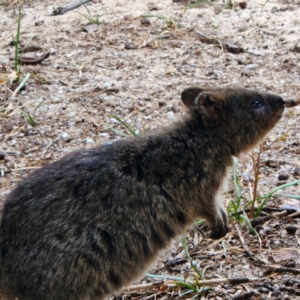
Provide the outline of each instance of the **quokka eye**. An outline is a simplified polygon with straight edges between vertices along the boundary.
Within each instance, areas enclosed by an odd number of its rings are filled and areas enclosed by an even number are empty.
[[[254,100],[252,104],[253,106],[253,108],[260,108],[261,106],[261,102],[257,100]]]

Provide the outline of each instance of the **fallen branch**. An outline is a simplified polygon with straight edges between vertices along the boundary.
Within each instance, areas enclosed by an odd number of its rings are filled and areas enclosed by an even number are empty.
[[[92,1],[93,0],[76,0],[74,1],[69,3],[63,6],[59,7],[56,9],[54,9],[52,15],[63,15],[65,13],[78,7]]]

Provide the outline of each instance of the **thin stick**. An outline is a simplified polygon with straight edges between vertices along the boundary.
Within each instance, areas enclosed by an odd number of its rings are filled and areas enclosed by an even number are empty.
[[[269,265],[268,268],[274,271],[279,272],[287,272],[295,274],[300,274],[300,269],[297,269],[285,267],[281,267],[273,266]]]
[[[259,151],[257,155],[257,159],[255,160],[254,156],[252,154],[251,157],[253,163],[253,167],[255,174],[254,187],[253,196],[253,200],[251,206],[250,215],[250,219],[252,219],[253,218],[255,202],[257,197],[257,193],[258,181],[259,173],[260,157],[262,150],[262,144],[260,144],[259,149]]]
[[[237,231],[241,242],[244,249],[249,256],[253,256],[253,254],[248,247],[242,235],[239,227],[238,224],[235,224],[235,227]]]
[[[198,282],[194,281],[187,281],[187,283],[200,286],[206,285],[219,284],[227,283],[228,284],[239,284],[253,282],[258,281],[261,279],[259,278],[254,277],[252,278],[222,278],[207,280],[199,280]],[[172,287],[176,286],[176,281],[166,281],[168,282],[153,283],[136,285],[132,285],[127,287],[123,289],[123,292],[127,292],[137,290],[143,290],[160,286],[161,285]]]
[[[93,1],[91,0],[76,0],[74,1],[69,3],[63,6],[59,7],[56,9],[54,9],[52,15],[61,15],[80,6],[87,3]]]
[[[17,171],[30,170],[40,169],[42,167],[26,167],[22,168],[19,168],[7,170],[3,171],[6,173],[8,173]]]

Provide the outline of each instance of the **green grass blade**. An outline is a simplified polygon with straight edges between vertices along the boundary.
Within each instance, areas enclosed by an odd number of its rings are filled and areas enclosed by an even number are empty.
[[[193,292],[198,292],[198,291],[197,287],[194,286],[190,284],[188,284],[184,282],[175,282],[176,285],[181,287],[186,288]]]
[[[127,137],[127,135],[120,131],[116,129],[105,123],[103,125],[114,131],[116,133],[124,137]]]
[[[286,198],[297,199],[295,200],[300,200],[300,196],[293,195],[283,194],[282,196]]]
[[[297,184],[300,183],[300,179],[289,183],[284,184],[275,188],[270,191],[268,195],[264,197],[264,199],[260,205],[257,210],[257,212],[256,216],[259,216],[264,206],[268,200],[270,198],[271,198],[274,193],[278,191],[286,188]]]
[[[240,215],[240,216],[244,221],[252,232],[257,236],[258,236],[258,235],[257,231],[253,228],[250,221],[246,215],[244,214]]]
[[[18,8],[18,19],[17,30],[17,34],[15,42],[15,63],[14,61],[15,66],[15,70],[17,73],[17,74],[19,73],[18,62],[19,46],[20,40],[20,36],[21,20],[22,12],[22,8],[21,4]],[[19,77],[18,78],[19,80]]]
[[[199,226],[204,224],[208,221],[204,220],[201,220],[194,223],[195,226]]]
[[[116,115],[112,115],[112,118],[116,119],[118,121],[124,126],[125,126],[128,131],[134,136],[137,136],[137,134],[127,123],[117,116]]]
[[[145,15],[138,16],[141,18],[157,18],[162,20],[166,22],[167,22],[167,20],[164,16],[158,15],[149,14],[145,14]]]
[[[190,255],[188,251],[186,238],[184,236],[182,239],[182,244],[186,255],[189,261],[191,261],[191,259]]]
[[[19,91],[26,83],[30,77],[30,73],[27,73],[26,75],[18,86],[13,93],[12,96],[15,96]]]

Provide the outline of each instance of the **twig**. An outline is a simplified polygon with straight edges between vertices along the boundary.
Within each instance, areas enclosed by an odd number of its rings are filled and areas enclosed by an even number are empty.
[[[251,220],[250,222],[252,226],[253,227],[254,227],[267,221],[272,218],[281,217],[279,216],[284,216],[288,213],[287,212],[286,210],[279,212],[272,215],[270,215],[263,217],[258,217]]]
[[[93,1],[91,0],[76,0],[74,1],[69,3],[63,6],[59,7],[56,9],[54,9],[52,15],[61,15],[80,6],[87,3]]]
[[[151,288],[157,287],[163,283],[161,282],[157,283],[152,283],[146,284],[132,285],[127,287],[123,289],[123,292],[128,292],[136,290],[143,290]]]
[[[300,104],[300,98],[296,100],[290,99],[286,100],[285,103],[286,107],[292,107]]]
[[[283,272],[287,272],[295,274],[300,274],[300,269],[291,268],[285,267],[280,267],[269,265],[268,264],[268,268],[274,271],[282,273]]]
[[[250,250],[247,245],[242,235],[239,227],[238,224],[235,224],[235,227],[237,231],[241,242],[244,249],[249,256],[253,256],[254,255]]]
[[[255,176],[254,183],[253,200],[251,206],[250,215],[250,219],[252,219],[253,218],[255,202],[257,197],[257,193],[258,181],[259,173],[260,157],[262,150],[262,144],[260,144],[259,148],[259,152],[258,152],[256,160],[255,159],[253,153],[251,156],[251,160],[252,158],[254,172]]]
[[[278,208],[268,207],[264,207],[263,206],[262,211],[269,212],[279,212],[286,211],[286,209],[284,208]],[[237,211],[236,213],[234,212],[229,214],[229,216],[232,216],[236,214],[240,215],[246,212],[250,212],[250,208],[245,208],[247,209]],[[258,210],[258,208],[256,207],[254,207],[254,211]]]
[[[293,213],[287,216],[290,217],[291,217],[291,218],[300,216],[300,211]]]
[[[26,167],[22,168],[19,168],[7,170],[4,171],[5,173],[9,173],[17,171],[30,170],[40,169],[42,167]]]
[[[260,279],[255,277],[253,278],[222,278],[207,280],[191,281],[187,281],[187,283],[200,286],[206,285],[221,284],[227,283],[228,284],[239,284],[253,282],[260,280]],[[169,287],[173,287],[176,286],[176,281],[168,281],[164,282],[152,283],[147,284],[133,285],[127,287],[123,289],[123,292],[127,292],[137,290],[143,290],[160,286],[161,285]]]

